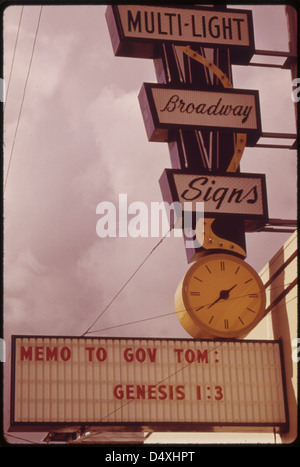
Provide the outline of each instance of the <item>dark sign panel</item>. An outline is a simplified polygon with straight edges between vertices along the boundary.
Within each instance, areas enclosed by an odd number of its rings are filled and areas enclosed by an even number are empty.
[[[225,47],[230,49],[232,62],[240,64],[248,64],[254,52],[254,37],[251,11],[230,9],[226,10],[217,10],[211,7],[181,6],[121,5],[112,5],[107,8],[106,16],[115,55],[145,58],[156,58],[156,45],[166,41],[175,44],[214,47]]]
[[[178,170],[166,169],[163,173],[160,179],[160,186],[164,200],[170,204],[177,202],[181,203],[182,211],[189,210],[196,211],[197,203],[201,202],[204,203],[204,216],[214,218],[221,215],[232,215],[244,219],[245,227],[245,231],[254,231],[265,225],[268,219],[265,174],[244,174],[228,173],[220,175],[205,173],[193,172],[186,170]]]
[[[258,91],[248,90],[225,89],[221,91],[200,90],[191,86],[178,86],[144,83],[139,95],[139,100],[149,141],[157,141],[161,142],[170,140],[170,130],[177,129],[191,129],[195,130],[212,129],[228,132],[241,132],[247,134],[247,146],[254,146],[261,135],[261,123]]]

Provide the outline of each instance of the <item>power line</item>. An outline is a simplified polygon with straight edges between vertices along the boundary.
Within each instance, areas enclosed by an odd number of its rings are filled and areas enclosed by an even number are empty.
[[[169,230],[161,240],[157,244],[151,251],[148,255],[138,267],[117,293],[108,304],[92,324],[88,328],[82,335],[82,336],[96,332],[100,332],[104,330],[108,330],[113,328],[127,325],[131,324],[135,324],[144,321],[155,319],[161,317],[167,316],[176,313],[174,312],[168,313],[166,314],[156,316],[158,317],[153,317],[122,324],[124,325],[116,325],[111,327],[105,328],[99,330],[91,331],[90,330],[107,310],[128,284],[133,278],[138,271],[151,255],[154,251],[163,241],[168,235],[171,231],[175,225],[172,225]],[[288,244],[283,247],[283,253],[288,246],[290,245]],[[272,261],[276,261],[272,258],[269,263],[271,267]],[[277,287],[273,287],[273,289],[275,288]],[[285,285],[291,285],[290,284]]]
[[[172,225],[169,230],[159,242],[154,246],[150,252],[146,257],[140,264],[129,278],[114,296],[94,321],[87,329],[82,335],[83,336],[87,334],[90,330],[103,315],[108,309],[111,305],[125,288],[132,279],[153,253],[156,249],[164,240],[168,235],[174,226]]]
[[[89,334],[97,332],[100,332],[113,329],[119,327],[121,327],[139,323],[146,321],[152,320],[168,316],[176,314],[176,312],[175,311],[164,314],[153,316],[154,317],[145,318],[138,320],[133,321],[112,326],[96,330],[87,332],[84,334]]]
[[[161,318],[174,315],[178,313],[182,313],[186,311],[187,310],[178,310],[180,311],[175,311],[151,317],[120,324],[111,326],[110,327],[102,328],[97,330],[91,331],[86,332],[85,334],[90,334],[92,333],[105,331],[120,327],[141,323],[143,322]],[[233,297],[226,300],[232,300],[242,298],[247,296],[249,295],[242,295],[244,296]],[[297,298],[297,296],[295,296],[288,300],[284,305],[285,305],[291,301]],[[285,284],[284,287],[289,285],[293,283],[288,283],[290,284]],[[281,308],[283,305],[281,305],[281,306],[277,308]],[[276,287],[279,288],[283,286],[281,286]],[[206,306],[208,305],[203,305]]]
[[[39,14],[38,19],[33,45],[28,69],[26,78],[20,107],[17,122],[10,154],[7,172],[5,180],[4,188],[4,192],[5,191],[9,173],[13,154],[16,139],[18,131],[20,120],[24,102],[28,82],[35,49],[37,37],[39,29],[41,17],[43,6],[42,7],[41,5]]]
[[[23,4],[21,10],[20,14],[19,21],[16,38],[14,46],[14,49],[13,54],[11,67],[9,76],[8,81],[4,106],[4,110],[5,112],[10,85],[15,58],[16,50],[18,42],[19,35],[22,18],[23,14],[24,7]]]

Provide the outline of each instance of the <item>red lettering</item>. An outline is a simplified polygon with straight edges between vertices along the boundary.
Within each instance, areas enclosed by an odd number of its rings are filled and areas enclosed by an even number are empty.
[[[221,400],[223,397],[223,388],[220,386],[215,386],[215,399],[217,400]]]
[[[124,352],[124,357],[125,361],[129,362],[133,362],[135,360],[141,363],[142,363],[149,357],[150,362],[152,363],[156,361],[156,355],[157,349],[153,349],[147,348],[148,349],[140,348],[134,350],[131,348],[127,348]]]
[[[84,349],[88,351],[88,358],[91,363],[92,360],[92,356],[94,349],[93,347],[87,347]]]
[[[136,357],[137,361],[142,362],[144,362],[146,358],[146,353],[144,349],[142,348],[138,348],[140,349],[137,349],[136,353]]]
[[[125,385],[119,384],[114,387],[113,392],[114,397],[120,400],[123,399],[131,400],[135,399],[140,400],[138,399],[146,400],[144,399],[155,400],[157,399],[162,400],[167,400],[165,399],[174,400],[175,397],[177,400],[181,400],[185,398],[184,385],[173,386],[159,385],[160,386],[152,385],[132,385],[134,384]]]
[[[187,363],[192,363],[197,360],[197,363],[202,363],[200,362],[208,363],[208,353],[207,349],[203,351],[202,353],[200,349],[197,349],[196,353],[195,351],[191,349],[187,349],[184,353],[184,349],[174,349],[175,355],[176,353],[177,361],[178,363],[182,363],[183,357],[182,359],[182,355]]]
[[[158,386],[158,391],[160,394],[158,398],[161,400],[165,400],[167,397],[166,386],[164,385],[160,385],[162,386]]]
[[[181,363],[181,354],[183,351],[183,349],[174,349],[175,354],[176,352],[177,358],[177,362],[180,363]]]
[[[106,360],[107,356],[107,352],[105,348],[99,347],[96,352],[96,356],[97,360],[101,362]]]
[[[35,360],[38,361],[43,361],[44,357],[43,352],[44,352],[44,348],[41,346],[36,346],[35,349]]]
[[[145,399],[146,397],[146,392],[145,385],[137,385],[137,399]]]
[[[128,349],[125,349],[124,353],[124,357],[127,362],[132,362],[133,360],[133,356],[132,349],[130,348],[126,348]]]
[[[121,384],[116,386],[115,386],[113,391],[114,397],[120,400],[121,399],[123,399],[124,395],[124,393],[122,389],[122,385]]]
[[[56,347],[51,348],[47,346],[46,347],[40,346],[36,346],[34,349],[34,353],[32,346],[29,346],[27,350],[24,346],[21,346],[20,357],[21,361],[26,360],[32,361],[33,357],[35,361],[50,361],[52,360],[57,361],[59,355],[61,360],[68,361],[71,357],[71,351],[69,347],[62,347],[58,354],[58,348]]]
[[[29,346],[27,350],[26,350],[24,346],[21,346],[20,353],[20,357],[21,361],[26,360],[24,359],[32,360],[32,346]]]
[[[58,356],[57,347],[54,347],[52,350],[48,347],[46,347],[46,359],[47,361],[55,359],[53,360],[57,361]]]
[[[206,362],[204,363],[208,363],[208,353],[207,349],[202,353],[198,348],[197,353],[197,360],[200,364],[200,360]]]
[[[156,386],[154,385],[149,385],[148,388],[148,398],[151,399],[156,399]]]
[[[63,361],[68,361],[71,357],[71,352],[70,348],[66,347],[63,347],[60,352],[60,356]]]
[[[134,385],[126,385],[126,398],[130,400],[135,398],[134,393]]]
[[[155,362],[156,360],[156,355],[157,349],[147,349],[148,351],[149,358],[151,363]]]
[[[107,352],[105,348],[99,347],[96,351],[96,356],[97,360],[101,362],[106,360],[107,356]],[[87,347],[84,349],[88,351],[88,359],[90,362],[93,361],[93,356],[95,348],[93,347]]]
[[[181,400],[185,398],[184,387],[183,385],[178,385],[177,387],[176,385],[177,400]]]
[[[188,349],[185,353],[185,358],[188,363],[190,363],[194,362],[195,358],[195,354],[193,350],[192,349]]]

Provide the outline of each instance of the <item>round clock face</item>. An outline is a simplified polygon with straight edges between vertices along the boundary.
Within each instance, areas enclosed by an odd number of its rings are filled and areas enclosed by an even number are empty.
[[[181,291],[181,300],[177,304],[176,309],[178,317],[185,329],[194,337],[237,337],[247,333],[260,321],[264,314],[265,308],[265,291],[263,283],[254,269],[242,260],[230,254],[211,254],[196,262],[188,271],[182,282]],[[183,316],[185,311],[188,316]]]

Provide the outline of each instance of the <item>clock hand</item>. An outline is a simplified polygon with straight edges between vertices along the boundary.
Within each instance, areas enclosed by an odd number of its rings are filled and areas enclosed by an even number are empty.
[[[229,298],[229,294],[237,285],[236,283],[235,285],[230,288],[231,289],[225,290],[221,290],[220,293],[219,297],[208,307],[208,309],[210,308],[220,300],[223,299],[227,299]]]
[[[208,308],[209,309],[210,308],[220,300],[222,299],[221,292],[222,292],[221,290],[219,298],[214,301]]]
[[[231,288],[226,291],[228,294],[238,285],[236,283],[235,285],[231,287]]]

